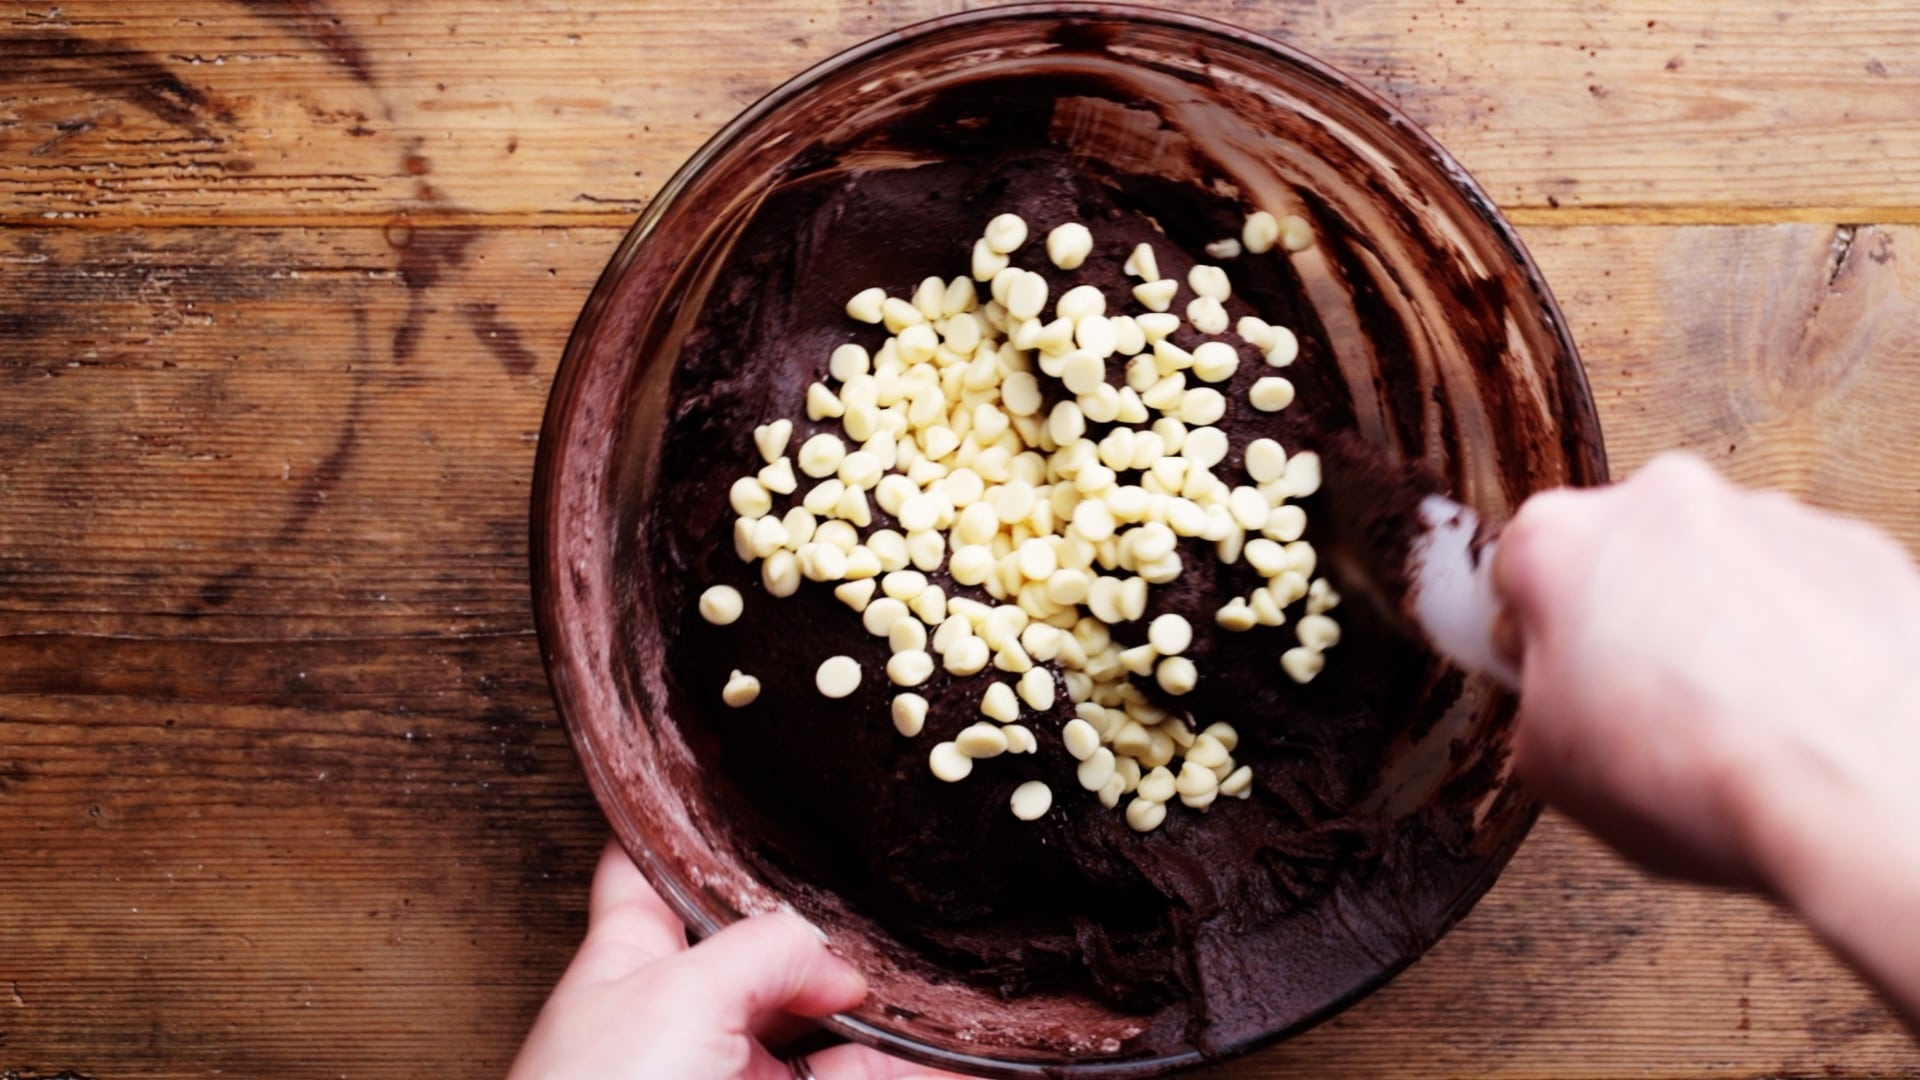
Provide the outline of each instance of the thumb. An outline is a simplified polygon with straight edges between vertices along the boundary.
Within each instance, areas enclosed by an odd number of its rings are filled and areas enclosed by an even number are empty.
[[[778,1012],[814,1019],[854,1007],[867,995],[866,981],[856,970],[831,952],[811,925],[794,914],[780,913],[761,916],[735,923],[694,948],[661,962],[678,968],[663,984],[682,986],[681,1001],[697,1004],[706,1015],[733,1032],[748,1032],[759,1018]]]

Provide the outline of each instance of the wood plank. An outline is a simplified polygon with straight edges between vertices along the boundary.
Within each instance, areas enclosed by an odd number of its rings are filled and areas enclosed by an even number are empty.
[[[39,886],[0,891],[0,1067],[119,1076],[425,1074],[499,1071],[577,938],[586,872],[602,829],[546,698],[525,597],[527,479],[546,385],[578,304],[620,234],[609,228],[201,228],[120,233],[53,227],[0,230],[8,293],[0,304],[0,699],[0,863]],[[1731,1076],[1912,1074],[1920,1059],[1889,1017],[1792,922],[1757,902],[1650,883],[1551,817],[1477,912],[1423,963],[1335,1024],[1214,1076]],[[1920,435],[1914,228],[1779,225],[1741,228],[1529,228],[1526,238],[1554,282],[1583,348],[1619,470],[1670,444],[1704,449],[1748,481],[1783,484],[1878,521],[1920,548],[1907,447]]]
[[[1753,228],[1528,230],[1525,235],[1569,319],[1593,385],[1615,474],[1622,475],[1662,448],[1685,448],[1704,454],[1744,483],[1782,488],[1818,504],[1875,521],[1920,554],[1920,470],[1901,448],[1920,438],[1920,232],[1910,227],[1784,225]]]
[[[22,3],[1,17],[0,82],[0,204],[7,219],[308,220],[418,212],[452,215],[630,216],[711,132],[782,79],[872,34],[971,5],[957,0],[898,0],[856,6],[817,0],[769,0],[755,6],[751,26],[731,25],[691,0],[630,5],[429,3],[397,5],[384,0],[79,0],[43,9]],[[1728,221],[1795,220],[1920,222],[1909,179],[1920,166],[1920,22],[1902,0],[1788,0],[1766,5],[1711,5],[1673,0],[1538,6],[1523,0],[1266,3],[1208,0],[1179,6],[1277,36],[1346,69],[1432,130],[1502,203],[1530,219]]]

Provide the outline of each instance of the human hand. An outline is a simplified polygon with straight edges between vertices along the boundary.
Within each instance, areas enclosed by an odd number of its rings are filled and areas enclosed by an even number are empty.
[[[1879,531],[1773,494],[1742,491],[1693,458],[1671,454],[1611,489],[1546,493],[1527,502],[1499,539],[1494,577],[1519,631],[1522,657],[1521,719],[1515,738],[1516,767],[1525,780],[1615,845],[1664,872],[1763,889],[1786,900],[1915,1012],[1920,1003],[1920,788],[1911,779],[1920,763],[1920,579],[1906,551]]]
[[[863,977],[832,953],[806,921],[786,913],[744,920],[690,948],[682,924],[615,842],[604,849],[593,881],[587,937],[541,1012],[511,1072],[510,1080],[631,1077],[637,1080],[792,1080],[798,1072],[767,1050],[762,1038],[794,1026],[796,1018],[816,1019],[856,1006],[867,993]],[[809,1056],[808,1063],[818,1080],[894,1080],[910,1076],[931,1080],[949,1075],[916,1067],[862,1046],[842,1045]]]

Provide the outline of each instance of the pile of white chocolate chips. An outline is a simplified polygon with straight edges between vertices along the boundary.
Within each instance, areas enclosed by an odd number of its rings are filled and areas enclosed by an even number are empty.
[[[1248,797],[1253,774],[1233,760],[1238,734],[1225,722],[1195,732],[1191,717],[1157,706],[1134,681],[1152,679],[1166,695],[1186,695],[1204,675],[1186,655],[1196,629],[1178,613],[1152,619],[1145,644],[1121,648],[1110,628],[1145,617],[1149,592],[1182,574],[1181,538],[1207,540],[1222,563],[1245,559],[1266,584],[1219,607],[1212,619],[1224,632],[1285,625],[1287,607],[1305,601],[1278,666],[1297,683],[1313,679],[1340,633],[1328,611],[1339,602],[1302,536],[1307,517],[1291,500],[1313,494],[1320,484],[1319,458],[1258,437],[1243,448],[1244,476],[1216,476],[1229,451],[1222,385],[1237,371],[1240,352],[1225,340],[1230,279],[1218,265],[1193,267],[1184,321],[1210,339],[1187,352],[1169,340],[1183,320],[1172,311],[1181,283],[1160,276],[1151,245],[1139,244],[1125,263],[1137,314],[1110,314],[1110,298],[1088,284],[1069,289],[1051,304],[1043,276],[1009,264],[1028,239],[1028,224],[1010,213],[993,218],[974,247],[971,276],[925,279],[907,300],[870,287],[847,302],[851,319],[884,326],[891,336],[872,354],[857,344],[839,345],[805,399],[811,421],[837,420],[842,434],[820,433],[791,448],[793,422],[776,418],[753,433],[765,466],[730,487],[737,556],[759,563],[767,596],[790,597],[804,580],[826,584],[892,652],[883,675],[894,688],[891,718],[901,737],[919,736],[929,709],[918,688],[941,666],[954,677],[979,676],[979,720],[929,751],[930,772],[944,782],[963,781],[980,761],[1039,749],[1022,711],[1048,712],[1064,692],[1076,713],[1060,732],[1081,786],[1143,833],[1159,827],[1172,800],[1203,811],[1219,796]],[[1251,384],[1250,405],[1268,413],[1288,407],[1294,386],[1279,374],[1299,351],[1293,332],[1247,316],[1232,329],[1275,369]],[[1207,246],[1216,258],[1313,244],[1306,222],[1255,213],[1239,238]],[[1087,227],[1068,222],[1046,236],[1046,256],[1061,270],[1078,270],[1093,246]],[[868,675],[853,657],[829,656],[817,668],[816,687],[827,698],[846,698]],[[744,602],[737,589],[717,585],[700,596],[700,613],[717,626],[736,620]],[[1023,820],[1044,816],[1054,795],[1043,781],[1016,787],[1011,810]],[[736,670],[721,694],[735,708],[756,700],[759,680]],[[948,593],[929,576],[941,574],[993,602]],[[800,493],[791,510],[774,514],[774,497]],[[1124,386],[1107,382],[1108,364],[1124,363]],[[899,528],[873,528],[875,503]],[[1063,390],[1049,409],[1043,378]],[[990,301],[980,304],[974,282],[989,282]]]

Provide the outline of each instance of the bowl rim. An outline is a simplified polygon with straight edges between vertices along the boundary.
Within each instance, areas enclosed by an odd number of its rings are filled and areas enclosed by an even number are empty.
[[[557,510],[565,447],[559,438],[582,390],[586,348],[626,270],[692,180],[775,111],[834,75],[923,38],[985,24],[1101,18],[1151,25],[1227,42],[1267,55],[1348,96],[1438,169],[1524,280],[1554,342],[1563,444],[1582,448],[1568,457],[1574,485],[1605,483],[1608,473],[1606,449],[1586,372],[1563,312],[1516,230],[1465,167],[1420,125],[1364,82],[1276,37],[1212,18],[1127,2],[1023,0],[1017,3],[947,14],[886,31],[818,61],[771,89],[711,135],[668,179],[629,228],[588,295],[565,346],[543,414],[530,499],[530,555],[533,610],[543,664],[555,704],[594,796],[620,843],[683,922],[702,938],[725,926],[708,918],[677,871],[650,848],[628,842],[638,831],[614,793],[618,788],[584,725],[573,718],[581,708],[562,663],[578,644],[552,599],[561,595],[566,574],[548,527]],[[1373,993],[1418,958],[1410,955],[1380,970],[1293,1024],[1246,1039],[1206,1056],[1196,1049],[1136,1059],[1097,1059],[1051,1064],[999,1060],[944,1050],[844,1013],[823,1019],[821,1025],[835,1035],[931,1066],[1002,1077],[1146,1077],[1245,1053],[1309,1030]],[[1437,942],[1479,902],[1523,842],[1540,811],[1537,802],[1524,814],[1518,840],[1491,856],[1446,907],[1434,929]]]

